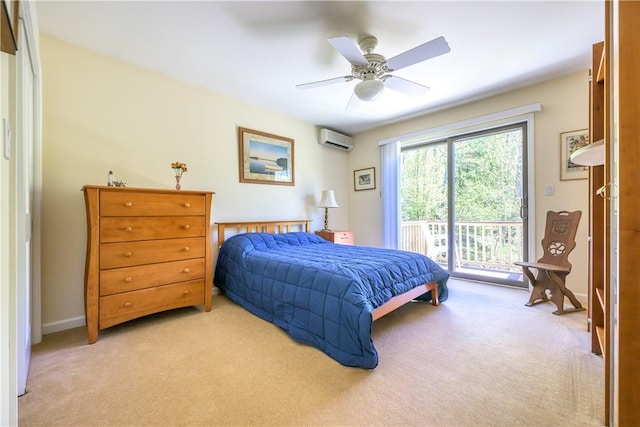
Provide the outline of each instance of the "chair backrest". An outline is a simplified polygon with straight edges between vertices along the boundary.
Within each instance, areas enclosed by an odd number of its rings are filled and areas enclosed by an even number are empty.
[[[576,246],[575,238],[582,211],[576,211],[572,212],[564,211],[556,212],[548,211],[546,220],[545,235],[542,241],[542,245],[544,254],[537,262],[556,265],[571,268],[571,265],[568,260],[568,255]]]

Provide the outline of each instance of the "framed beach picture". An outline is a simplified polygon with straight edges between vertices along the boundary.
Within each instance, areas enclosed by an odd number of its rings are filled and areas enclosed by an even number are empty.
[[[589,140],[588,129],[580,130],[561,133],[560,137],[561,141],[561,174],[560,179],[565,180],[584,179],[588,178],[588,167],[587,167],[573,163],[570,159],[572,153],[581,148],[589,144]]]
[[[295,186],[294,166],[294,139],[240,127],[238,129],[240,182],[251,183]]]
[[[355,191],[368,190],[375,189],[375,170],[374,166],[369,168],[361,169],[354,171],[354,187]]]

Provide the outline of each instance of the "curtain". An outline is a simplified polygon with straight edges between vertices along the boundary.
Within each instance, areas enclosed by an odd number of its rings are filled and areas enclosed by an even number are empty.
[[[399,202],[400,198],[400,141],[394,141],[380,146],[381,152],[381,181],[382,193],[383,215],[383,247],[397,250],[399,246],[400,220],[399,216],[400,208]]]

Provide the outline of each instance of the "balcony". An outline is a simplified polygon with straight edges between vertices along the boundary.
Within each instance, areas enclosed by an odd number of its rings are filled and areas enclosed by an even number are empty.
[[[454,230],[455,248],[455,271],[486,276],[498,277],[521,282],[521,269],[512,263],[525,259],[522,250],[523,234],[522,222],[457,222]],[[401,223],[401,249],[418,253],[425,254],[444,267],[448,267],[448,227],[446,222],[432,221],[410,221]]]

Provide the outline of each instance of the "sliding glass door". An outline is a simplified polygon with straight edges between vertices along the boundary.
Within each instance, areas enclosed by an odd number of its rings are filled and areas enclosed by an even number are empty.
[[[526,176],[526,123],[520,123],[403,148],[401,158],[401,248],[426,254],[447,269],[453,276],[525,287],[520,269],[514,265],[515,261],[527,259]]]

